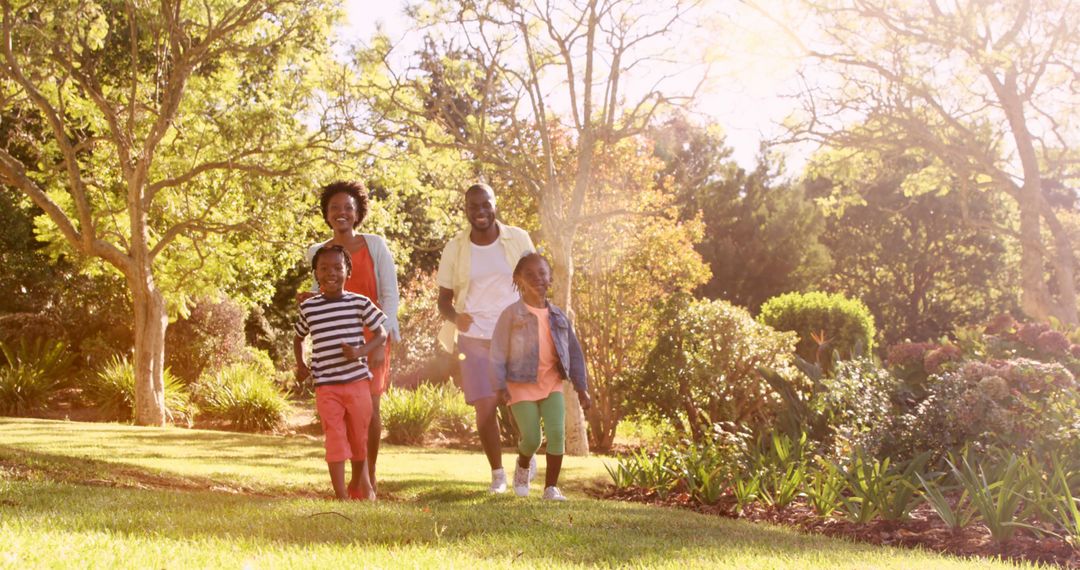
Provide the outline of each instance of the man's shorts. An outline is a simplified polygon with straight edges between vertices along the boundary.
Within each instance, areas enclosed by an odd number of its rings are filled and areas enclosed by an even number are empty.
[[[366,460],[368,431],[372,413],[372,405],[369,380],[338,384],[316,386],[315,390],[317,410],[320,416],[325,435],[326,461],[331,463],[353,459],[359,461]]]
[[[490,358],[491,340],[467,337],[459,335],[457,341],[457,358],[459,358],[461,385],[467,403],[472,404],[479,400],[495,396],[494,386],[495,380]]]

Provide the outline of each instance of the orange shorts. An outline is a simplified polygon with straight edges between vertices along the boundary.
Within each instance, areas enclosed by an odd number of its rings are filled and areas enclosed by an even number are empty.
[[[366,460],[368,431],[372,413],[371,389],[369,381],[354,381],[349,383],[319,386],[315,387],[316,405],[323,426],[326,452],[326,461],[331,463],[353,459],[360,461]]]

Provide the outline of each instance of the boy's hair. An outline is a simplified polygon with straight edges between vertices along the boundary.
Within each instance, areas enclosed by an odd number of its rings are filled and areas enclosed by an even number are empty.
[[[332,197],[337,194],[342,193],[347,194],[353,198],[356,204],[357,210],[357,221],[353,224],[354,229],[360,225],[365,219],[368,212],[368,193],[363,183],[356,181],[338,181],[322,187],[320,197],[320,204],[322,215],[327,224],[332,227],[332,225],[327,218],[329,203]]]
[[[311,264],[313,273],[315,270],[320,256],[332,253],[339,253],[344,261],[346,269],[346,275],[351,275],[351,271],[352,267],[351,262],[351,257],[344,247],[334,244],[336,245],[324,245],[317,250],[312,258]]]
[[[548,268],[550,273],[552,269],[550,262],[541,254],[537,252],[528,252],[523,255],[516,264],[512,274],[512,280],[515,289],[518,289],[517,281],[524,267],[529,261],[538,260],[543,262]]]

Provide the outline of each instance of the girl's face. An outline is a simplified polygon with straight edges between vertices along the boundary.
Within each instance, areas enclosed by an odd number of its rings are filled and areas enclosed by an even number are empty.
[[[540,259],[533,259],[528,260],[520,272],[517,281],[518,287],[523,297],[527,300],[539,301],[545,298],[551,283],[551,271],[546,262]]]
[[[355,228],[358,224],[358,214],[356,202],[351,195],[344,192],[338,192],[330,198],[327,207],[326,221],[333,228],[335,232],[348,232]]]

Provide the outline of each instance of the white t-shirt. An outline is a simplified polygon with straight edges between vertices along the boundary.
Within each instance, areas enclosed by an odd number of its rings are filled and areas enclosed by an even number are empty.
[[[500,240],[496,240],[493,244],[482,246],[471,243],[470,274],[470,282],[463,311],[473,317],[473,323],[463,335],[474,338],[490,339],[497,320],[505,308],[519,300],[519,294],[513,286],[512,269],[507,262],[505,252]]]

